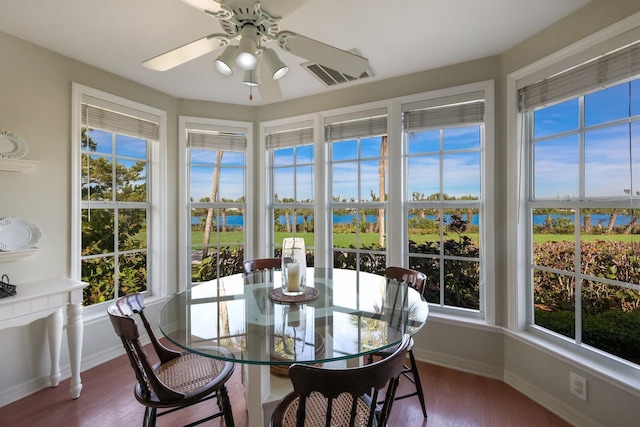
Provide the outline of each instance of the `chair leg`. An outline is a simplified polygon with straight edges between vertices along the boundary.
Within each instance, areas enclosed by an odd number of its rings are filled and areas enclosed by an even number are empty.
[[[155,427],[156,423],[157,413],[157,409],[152,407],[146,407],[143,422],[143,427]]]
[[[427,419],[427,413],[425,403],[424,396],[416,362],[412,351],[410,349],[408,352],[410,359],[412,373],[416,388],[417,393],[421,406],[424,418]]]
[[[226,386],[222,385],[217,392],[217,397],[218,405],[223,414],[225,422],[226,427],[235,427],[232,409]]]

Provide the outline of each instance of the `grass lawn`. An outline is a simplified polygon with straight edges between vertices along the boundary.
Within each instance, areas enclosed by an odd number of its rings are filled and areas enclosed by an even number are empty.
[[[334,234],[334,247],[347,248],[355,245],[355,234],[346,233],[344,234]],[[232,244],[242,243],[244,238],[244,233],[236,231],[225,232],[220,234],[220,239],[222,244]],[[362,233],[360,236],[360,242],[362,246],[370,247],[378,244],[378,233]],[[434,234],[428,234],[426,235],[409,235],[410,239],[418,243],[437,240],[438,236]],[[313,233],[296,233],[296,236],[304,238],[306,246],[310,247],[314,246],[314,237]],[[192,232],[192,244],[197,245],[202,244],[204,232]],[[292,233],[282,232],[275,232],[275,242],[282,242],[285,237],[290,237]],[[477,233],[467,235],[475,241],[477,241]],[[452,238],[457,238],[457,236],[449,236]]]
[[[601,234],[597,235],[582,235],[582,241],[613,241],[640,242],[640,236],[632,234],[625,235],[619,234],[608,235]],[[573,241],[575,236],[568,234],[534,234],[534,243],[544,243],[548,241]],[[241,244],[244,240],[244,233],[237,231],[224,232],[220,234],[220,238],[223,245],[228,244]],[[355,234],[334,234],[334,247],[347,248],[355,244]],[[360,236],[362,246],[370,247],[378,244],[378,233],[362,233]],[[417,243],[424,243],[430,241],[437,241],[440,237],[435,234],[426,234],[422,235],[410,234],[409,239]],[[304,238],[306,247],[314,247],[314,237],[313,233],[297,233],[296,236]],[[204,232],[192,232],[192,244],[197,245],[202,244],[203,236]],[[291,233],[281,232],[275,232],[275,242],[281,242],[286,237],[290,237]],[[463,234],[478,242],[478,233]],[[457,240],[458,235],[449,233],[448,238]]]

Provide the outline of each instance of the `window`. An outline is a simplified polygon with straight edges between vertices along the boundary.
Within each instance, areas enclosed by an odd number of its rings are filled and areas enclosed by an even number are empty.
[[[525,159],[523,173],[526,183],[525,210],[528,269],[528,325],[554,339],[570,343],[593,354],[606,354],[639,364],[640,337],[636,332],[640,327],[640,263],[637,255],[640,250],[640,121],[640,43],[635,43],[569,69],[539,82],[522,87],[519,94]]]
[[[266,145],[269,156],[270,172],[270,195],[268,216],[272,225],[271,234],[274,240],[271,244],[272,254],[277,255],[277,249],[280,248],[285,237],[304,237],[307,254],[313,254],[314,240],[314,225],[315,217],[314,213],[315,157],[313,120],[301,123],[287,124],[285,129],[275,126],[266,128]],[[308,262],[309,267],[314,263]]]
[[[485,154],[484,91],[420,101],[403,105],[406,177],[406,227],[408,238],[409,268],[424,272],[427,276],[428,285],[425,295],[427,300],[442,307],[454,307],[477,311],[481,309],[484,268],[482,260],[485,256],[481,243],[484,236],[485,207],[483,165]]]
[[[326,138],[329,154],[330,193],[331,198],[329,208],[331,214],[333,266],[338,267],[383,274],[386,267],[386,240],[387,174],[388,145],[386,108],[358,113],[356,117],[337,116],[326,119]]]
[[[153,207],[162,204],[158,193],[162,186],[162,173],[159,166],[161,131],[165,113],[74,84],[74,95],[76,131],[74,153],[74,184],[78,198],[74,200],[74,236],[74,263],[77,278],[90,284],[84,290],[83,305],[88,306],[109,301],[133,292],[162,292],[161,280],[160,257],[152,248],[161,243],[157,237],[157,230],[163,220],[159,213],[153,213]]]
[[[246,234],[247,126],[234,122],[225,122],[207,119],[187,118],[181,117],[181,126],[184,133],[186,160],[186,191],[187,197],[185,234],[188,251],[185,255],[185,264],[188,270],[185,274],[190,278],[189,283],[198,283],[241,272],[244,255]]]

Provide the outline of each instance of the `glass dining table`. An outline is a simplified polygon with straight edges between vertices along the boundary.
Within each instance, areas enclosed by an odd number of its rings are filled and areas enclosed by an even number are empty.
[[[281,286],[281,277],[277,271],[267,277],[260,274],[237,274],[198,284],[172,297],[160,311],[160,328],[165,337],[182,349],[209,356],[207,349],[213,346],[228,349],[226,360],[247,365],[244,377],[250,426],[266,426],[271,411],[263,410],[263,405],[273,394],[270,385],[271,375],[285,376],[291,363],[301,363],[330,366],[345,360],[352,366],[359,363],[362,356],[398,344],[405,333],[414,334],[425,325],[429,311],[428,304],[416,290],[392,281],[388,283],[384,276],[350,270],[327,268],[307,268],[307,285],[317,290],[302,297],[302,302],[288,297],[284,303],[275,290]]]

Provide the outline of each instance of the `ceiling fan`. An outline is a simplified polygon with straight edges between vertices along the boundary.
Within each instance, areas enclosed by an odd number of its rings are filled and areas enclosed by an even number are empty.
[[[263,99],[278,100],[283,97],[277,81],[287,73],[288,68],[279,58],[274,50],[265,46],[268,42],[275,42],[282,50],[353,77],[359,77],[368,68],[368,60],[361,56],[329,45],[293,32],[280,30],[280,20],[309,0],[264,0],[258,3],[251,0],[180,0],[202,11],[208,15],[219,20],[225,33],[214,33],[144,61],[142,65],[154,70],[165,71],[223,47],[223,51],[214,62],[216,68],[222,75],[229,76],[233,74],[233,61],[243,72],[243,84],[258,87]],[[237,46],[231,43],[238,38]],[[269,8],[270,12],[263,8],[263,4]]]

